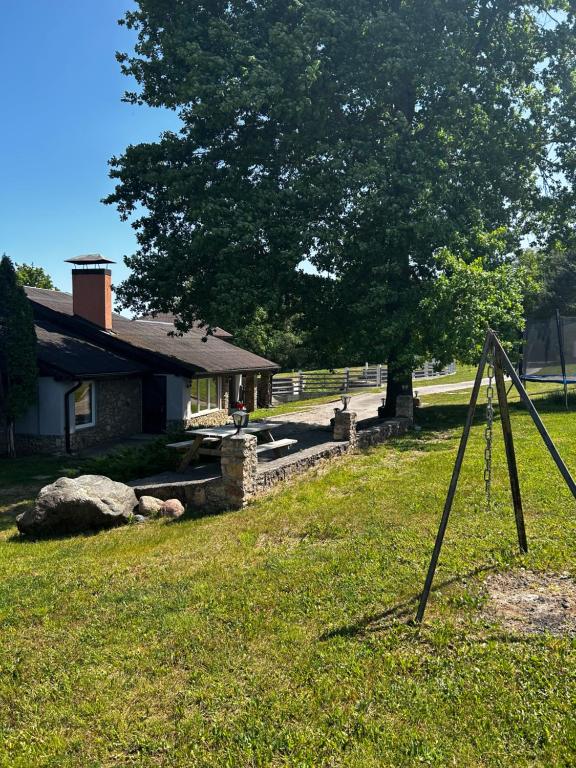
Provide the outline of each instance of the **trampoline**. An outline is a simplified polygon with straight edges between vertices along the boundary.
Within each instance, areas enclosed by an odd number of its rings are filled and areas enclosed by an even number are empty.
[[[537,318],[528,319],[525,331],[521,369],[520,373],[522,381],[545,382],[563,384],[566,397],[568,384],[576,384],[576,317],[563,317],[558,310],[554,316],[545,319]]]

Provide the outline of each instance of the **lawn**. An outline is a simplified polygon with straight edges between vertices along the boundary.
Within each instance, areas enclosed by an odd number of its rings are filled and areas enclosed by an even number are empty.
[[[576,759],[576,641],[565,638],[514,636],[481,616],[483,578],[490,571],[526,568],[576,574],[576,508],[525,411],[512,409],[530,548],[528,556],[518,556],[500,436],[494,450],[494,508],[486,511],[483,494],[483,424],[475,426],[424,627],[408,626],[422,583],[455,456],[467,393],[428,397],[419,416],[423,431],[325,467],[238,512],[171,523],[160,521],[88,536],[32,543],[17,539],[9,511],[16,497],[31,496],[41,480],[24,487],[20,475],[12,488],[4,467],[1,503],[5,523],[0,542],[0,767],[134,766],[183,767],[324,766],[393,767],[417,765],[483,767],[573,766]],[[544,419],[569,466],[576,471],[576,419],[563,411],[558,401],[539,399]]]

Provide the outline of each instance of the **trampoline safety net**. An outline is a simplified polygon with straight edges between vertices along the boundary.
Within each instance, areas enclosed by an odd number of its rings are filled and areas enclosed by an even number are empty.
[[[545,381],[565,384],[576,383],[576,317],[563,317],[558,314],[546,319],[528,319],[525,329],[522,370],[522,379],[529,381]]]

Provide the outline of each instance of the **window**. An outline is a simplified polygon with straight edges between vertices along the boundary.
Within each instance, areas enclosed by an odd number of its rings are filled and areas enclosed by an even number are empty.
[[[194,414],[211,410],[215,410],[220,408],[220,381],[218,378],[192,379],[190,390],[190,408],[191,414]]]
[[[90,382],[84,382],[74,394],[75,424],[76,428],[81,428],[95,425],[95,404],[94,399],[95,389],[94,384]]]

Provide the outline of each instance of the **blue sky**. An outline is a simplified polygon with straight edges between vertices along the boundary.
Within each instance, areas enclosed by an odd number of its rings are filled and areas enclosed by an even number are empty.
[[[70,289],[69,266],[62,262],[78,254],[98,252],[118,262],[113,268],[113,282],[118,282],[128,272],[121,262],[123,255],[135,251],[135,238],[130,224],[121,222],[115,209],[99,202],[112,188],[106,163],[113,154],[120,154],[128,144],[157,139],[162,130],[176,127],[177,121],[173,113],[128,105],[120,101],[125,90],[135,85],[121,74],[114,52],[132,50],[134,35],[116,22],[132,4],[129,0],[1,0],[0,25],[0,254],[5,252],[17,262],[32,262],[47,269],[61,289]]]

